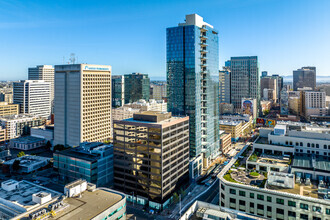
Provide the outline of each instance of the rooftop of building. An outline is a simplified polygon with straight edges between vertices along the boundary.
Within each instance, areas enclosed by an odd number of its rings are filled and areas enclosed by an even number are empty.
[[[0,198],[9,202],[9,204],[12,203],[26,209],[28,209],[34,206],[37,206],[38,203],[33,202],[32,199],[32,195],[38,193],[50,193],[52,198],[58,197],[62,194],[42,186],[23,180],[18,182],[19,181],[12,180],[8,180],[3,182],[2,181],[1,185],[5,184],[9,186],[19,184],[13,190],[9,191],[5,190],[4,187],[0,188]],[[1,201],[0,202],[0,203],[2,207],[5,207],[8,205],[6,204]],[[16,210],[16,214],[20,214],[20,210]],[[13,210],[12,211],[14,210],[9,207],[6,208]]]
[[[39,117],[34,115],[28,114],[20,114],[16,115],[10,115],[2,116],[1,115],[0,120],[11,120],[24,119],[28,119],[41,118]]]
[[[20,137],[15,139],[11,139],[10,141],[23,144],[28,144],[35,143],[45,140],[45,139],[37,137],[31,136],[23,136],[25,137]]]
[[[320,190],[319,192],[320,182],[311,179],[309,180],[297,178],[297,173],[293,174],[286,172],[272,172],[268,173],[263,171],[248,170],[246,166],[246,162],[249,157],[254,154],[253,148],[248,147],[228,170],[223,177],[227,181],[250,186],[255,187],[273,190],[280,192],[284,192],[313,198],[324,199],[324,193]],[[293,156],[291,166],[293,167],[297,163],[302,164],[299,168],[306,169],[312,166],[319,166],[323,168],[327,167],[326,170],[321,170],[324,172],[330,172],[329,166],[330,160],[322,157],[318,158],[320,159],[319,165],[314,165],[310,163],[308,158],[304,157],[302,159],[298,156]],[[271,163],[272,165],[274,160],[277,163],[274,165],[290,166],[290,161],[283,157],[279,157],[268,155],[261,155],[259,158],[258,156],[256,161],[271,158]],[[266,161],[267,163],[270,161]]]
[[[240,124],[241,123],[243,122],[240,121],[226,120],[219,120],[219,124],[222,125],[236,126]]]
[[[325,172],[330,172],[330,157],[324,156],[309,156],[306,154],[298,154],[294,156],[292,163],[292,167],[318,171]]]
[[[23,167],[27,167],[32,166],[41,162],[48,161],[50,161],[51,158],[39,156],[28,155],[24,155],[26,156],[19,157],[9,160],[5,162],[4,163],[4,164],[9,165],[13,164],[16,160],[19,160],[20,162],[19,166]]]
[[[51,194],[52,200],[49,202],[61,202],[61,208],[55,209],[56,215],[52,216],[52,219],[70,220],[73,219],[92,219],[116,204],[125,198],[124,194],[105,188],[99,188],[89,189],[84,191],[78,196],[67,197],[61,196],[64,194],[52,191],[42,186],[42,191],[36,190],[32,190],[28,188],[17,190],[24,194],[28,191],[29,193],[25,200],[29,204],[35,204],[31,198],[32,194],[37,193],[42,196],[48,193],[53,193]],[[49,203],[45,203],[31,208],[28,212],[22,212],[16,214],[22,214],[14,218],[24,220],[31,219],[29,215],[31,213],[37,212],[44,209],[47,212],[49,212]]]
[[[130,118],[122,120],[124,122],[142,123],[149,124],[153,124],[164,125],[177,121],[177,120],[187,118],[185,117],[176,117],[172,116],[170,112],[150,111],[144,111],[146,112],[136,113],[134,114],[133,118]]]
[[[87,161],[92,162],[97,160],[103,156],[98,152],[106,151],[112,149],[112,146],[110,145],[106,145],[102,143],[98,142],[94,142],[90,143],[84,142],[86,143],[82,143],[80,146],[72,148],[58,152],[56,152],[56,154],[63,155],[70,157],[78,158]]]
[[[266,164],[279,166],[284,167],[288,167],[290,162],[290,158],[289,157],[273,155],[263,154],[259,155],[255,153],[250,156],[248,161],[250,162],[254,162],[262,164]]]
[[[9,103],[7,102],[0,102],[0,106],[18,106],[18,104]]]
[[[76,219],[91,219],[96,216],[108,209],[123,199],[124,199],[124,196],[118,193],[115,193],[109,190],[100,188],[92,192],[90,191],[84,191],[80,198],[68,198],[63,201],[69,205],[69,207],[58,213],[55,217],[55,219],[67,220]]]

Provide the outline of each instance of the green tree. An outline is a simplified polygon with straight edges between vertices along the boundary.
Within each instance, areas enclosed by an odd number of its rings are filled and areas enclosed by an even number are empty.
[[[14,171],[18,171],[18,170],[20,166],[19,167],[20,163],[20,160],[15,160],[13,163],[12,168]]]
[[[61,145],[59,144],[54,146],[54,151],[61,151],[66,149],[64,145]]]
[[[179,202],[179,195],[175,192],[173,195],[173,203],[175,203]]]
[[[17,157],[21,157],[27,155],[22,151],[18,153],[17,156]]]
[[[51,145],[50,141],[47,141],[46,146],[45,144],[46,149],[50,149],[52,145]]]

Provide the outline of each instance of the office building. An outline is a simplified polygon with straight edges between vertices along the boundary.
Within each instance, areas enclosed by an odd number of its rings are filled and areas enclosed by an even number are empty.
[[[4,129],[1,125],[0,128],[0,144],[4,143],[6,140],[6,129]]]
[[[107,65],[71,64],[73,65],[55,65],[55,118],[54,145],[59,144],[71,146],[77,146],[83,142],[101,142],[110,139],[111,135],[111,123],[112,119],[111,114],[111,66]]]
[[[288,92],[285,87],[281,92],[280,99],[280,113],[283,115],[288,115],[289,113],[289,97]]]
[[[233,142],[238,141],[239,138],[247,135],[251,132],[253,123],[253,118],[251,115],[247,114],[223,114],[225,115],[221,115],[219,124],[220,126],[220,130],[230,134]]]
[[[275,102],[277,102],[278,96],[277,98],[278,92],[278,82],[276,78],[268,77],[262,77],[260,80],[260,90],[262,94],[262,98],[266,100],[272,100]],[[265,91],[266,89],[266,93]]]
[[[219,111],[220,115],[225,114],[234,114],[234,108],[233,104],[227,103],[220,103],[220,107]]]
[[[39,65],[35,67],[28,68],[28,80],[42,80],[48,83],[50,83],[50,96],[51,104],[53,107],[54,95],[54,67],[51,65]]]
[[[280,94],[281,90],[282,91],[284,84],[283,77],[276,74],[274,74],[271,76],[274,80],[275,78],[277,82],[277,97],[279,100]]]
[[[223,67],[223,70],[219,71],[219,102],[222,103],[230,103],[230,96],[231,88],[230,90],[231,85],[230,78],[231,80],[230,72],[230,68],[226,67]]]
[[[167,28],[167,73],[168,95],[168,111],[173,113],[173,115],[189,115],[190,132],[189,136],[190,140],[190,157],[194,158],[202,153],[208,167],[211,161],[219,155],[219,128],[218,121],[219,117],[218,113],[219,103],[219,80],[218,32],[209,24],[203,21],[203,18],[196,14],[186,15],[185,23],[181,23],[176,27]]]
[[[125,93],[125,103],[132,103],[142,99],[149,101],[150,97],[150,79],[147,74],[137,73],[134,73],[130,74],[124,75]]]
[[[41,138],[46,140],[46,144],[49,140],[50,144],[53,144],[54,136],[54,126],[50,126],[44,125],[45,126],[36,127],[32,127],[30,130],[30,134],[32,137],[36,137]]]
[[[51,87],[50,83],[46,82],[42,80],[26,80],[22,81],[13,83],[13,104],[20,104],[20,113],[25,114],[30,114],[46,118],[46,119],[50,117],[51,111],[51,96],[50,92]]]
[[[136,113],[132,118],[121,120],[114,120],[113,125],[114,135],[113,139],[114,147],[114,184],[115,188],[127,194],[127,198],[131,199],[141,205],[145,205],[158,210],[168,206],[173,193],[189,181],[189,117],[172,117],[170,113],[149,111],[149,112]]]
[[[124,105],[125,91],[124,76],[120,75],[113,75],[112,78],[112,107],[120,107]]]
[[[45,146],[46,142],[46,140],[42,138],[30,136],[23,136],[25,137],[21,137],[13,139],[10,140],[10,148],[12,148],[24,151],[29,150],[31,150]]]
[[[326,107],[326,103],[325,98],[326,100],[326,96],[325,92],[304,91],[303,91],[302,94],[302,99],[303,110],[304,116],[308,118],[309,117],[312,115],[317,115],[321,116],[326,115],[328,114],[328,110]]]
[[[95,142],[91,143],[84,142],[78,147],[72,148],[54,153],[54,169],[58,170],[58,172],[62,179],[66,182],[70,182],[81,178],[85,180],[98,186],[105,186],[109,187],[113,185],[113,146]]]
[[[12,170],[17,169],[16,172],[27,174],[38,170],[39,169],[47,166],[48,165],[49,165],[51,158],[39,156],[25,155],[24,156],[18,157],[7,161],[3,163],[3,167],[2,169],[4,173],[11,173]],[[19,162],[19,166],[18,168],[14,168],[14,162],[18,160]]]
[[[231,133],[227,133],[224,131],[220,130],[220,146],[222,154],[224,155],[228,153],[233,149],[231,143]]]
[[[160,100],[167,100],[167,86],[166,82],[151,82],[150,86],[151,92],[150,97],[151,99]]]
[[[259,71],[258,60],[257,56],[245,56],[241,57],[231,57],[230,63],[231,77],[231,102],[234,106],[235,113],[241,113],[242,102],[242,98],[249,98],[256,99],[257,105],[258,107],[259,105],[260,96],[259,91],[260,90],[259,83]]]
[[[30,133],[30,128],[33,127],[37,127],[45,124],[45,119],[40,117],[35,116],[26,114],[22,114],[18,115],[13,115],[0,117],[0,123],[2,128],[6,130],[5,135],[6,133],[5,140],[9,140],[11,139],[20,137],[22,135],[29,135]]]
[[[268,73],[267,71],[262,71],[261,76],[261,78],[266,77],[267,77]]]
[[[293,72],[293,90],[297,92],[298,88],[309,87],[313,89],[311,90],[315,90],[316,86],[316,67],[302,67],[301,69],[295,70]]]
[[[10,115],[15,115],[19,114],[19,105],[17,104],[9,104],[6,102],[0,102],[0,117]]]
[[[1,219],[7,220],[32,219],[32,220],[39,219],[91,219],[96,220],[107,219],[111,220],[126,219],[126,199],[124,195],[116,191],[105,188],[96,188],[94,184],[87,183],[85,180],[78,180],[69,184],[64,187],[64,194],[42,186],[24,180],[18,181],[10,179],[6,181],[2,182],[0,192],[1,198],[5,198],[0,201],[1,207],[0,213]]]
[[[0,92],[0,102],[6,102],[10,104],[13,103],[13,95],[12,88],[3,88],[5,89],[1,89]]]
[[[121,120],[129,118],[132,118],[134,113],[136,113],[140,112],[140,109],[138,109],[122,106],[124,107],[113,108],[112,111],[112,115],[113,119],[117,120]]]

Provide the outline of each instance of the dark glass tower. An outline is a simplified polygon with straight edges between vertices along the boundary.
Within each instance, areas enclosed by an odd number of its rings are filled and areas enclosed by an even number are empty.
[[[125,104],[130,103],[136,102],[140,99],[145,99],[143,100],[149,101],[150,95],[150,79],[147,74],[135,73],[130,74],[124,75],[125,96]]]
[[[189,119],[190,129],[190,157],[193,158],[203,153],[204,157],[208,162],[219,154],[219,150],[218,97],[218,76],[219,71],[218,54],[218,32],[210,25],[203,21],[203,18],[195,14],[186,16],[186,22],[178,25],[178,27],[167,28],[167,73],[168,95],[168,110],[174,115],[187,115],[191,118]]]

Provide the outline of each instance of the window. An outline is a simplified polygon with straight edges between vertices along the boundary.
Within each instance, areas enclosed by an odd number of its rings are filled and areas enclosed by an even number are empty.
[[[257,194],[257,199],[260,200],[264,200],[264,195],[261,195]]]
[[[268,212],[272,212],[272,207],[271,206],[267,206],[267,210]]]
[[[316,144],[316,148],[319,148],[319,144]]]
[[[301,203],[300,204],[300,208],[306,210],[308,210],[309,209],[307,204]]]
[[[284,199],[281,199],[277,198],[276,201],[277,205],[278,204],[284,205]]]
[[[321,218],[313,216],[313,220],[323,220]]]
[[[245,201],[241,200],[239,200],[239,205],[245,206]]]
[[[267,200],[268,202],[272,202],[272,197],[268,196],[267,195]]]
[[[276,211],[277,214],[280,214],[284,215],[284,209],[277,208]]]
[[[310,143],[307,143],[307,147],[310,147]]]
[[[254,208],[254,203],[251,202],[250,204],[250,208]]]
[[[315,146],[314,142],[313,144],[312,142],[312,148],[316,147]]]
[[[246,194],[245,191],[239,191],[239,195],[245,197]]]
[[[296,217],[296,213],[291,211],[288,211],[288,216],[292,217]]]
[[[330,215],[330,209],[326,208],[326,214],[329,215]]]
[[[264,205],[258,204],[257,205],[257,209],[265,210],[264,209]]]
[[[292,207],[296,207],[296,202],[294,201],[288,201],[288,206]]]
[[[232,198],[230,198],[230,203],[236,203],[236,199]]]
[[[317,212],[321,213],[321,207],[315,206],[313,206],[312,209],[314,212]]]
[[[307,220],[308,220],[308,215],[304,214],[300,214],[300,219]]]
[[[250,198],[254,198],[254,193],[250,193]]]
[[[324,145],[324,149],[327,149],[327,145]]]
[[[234,189],[230,189],[230,194],[232,194],[236,195],[236,190]]]
[[[303,144],[304,143],[300,142],[300,146],[303,146]]]
[[[290,145],[293,145],[292,141],[290,141]]]
[[[222,183],[221,185],[221,189],[224,190],[225,190],[225,187]]]
[[[285,144],[288,145],[288,141],[286,141]]]

